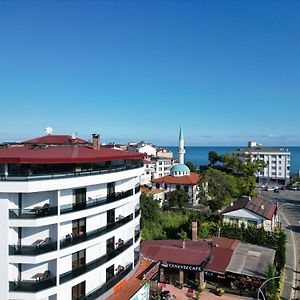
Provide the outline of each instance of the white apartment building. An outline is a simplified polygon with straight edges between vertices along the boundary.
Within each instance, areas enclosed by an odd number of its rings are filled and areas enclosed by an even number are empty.
[[[252,161],[259,160],[264,160],[267,164],[263,171],[258,174],[260,184],[265,184],[267,183],[272,186],[275,185],[284,185],[289,180],[290,176],[290,153],[288,149],[272,147],[263,147],[262,145],[255,142],[248,142],[248,147],[244,148],[238,149],[233,153],[233,155],[244,158],[246,156],[250,156]]]
[[[113,292],[113,288],[133,273],[139,263],[140,255],[140,177],[143,172],[142,159],[143,155],[99,147],[99,136],[94,134],[92,144],[78,138],[65,135],[50,135],[13,145],[1,145],[0,150],[0,218],[1,222],[0,259],[1,276],[0,299],[22,299],[65,300],[104,299]]]

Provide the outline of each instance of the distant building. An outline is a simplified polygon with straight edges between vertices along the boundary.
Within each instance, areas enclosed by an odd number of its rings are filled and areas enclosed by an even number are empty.
[[[255,142],[248,142],[248,147],[238,149],[232,154],[237,157],[244,158],[250,156],[251,161],[262,160],[268,164],[265,169],[261,172],[257,174],[260,184],[279,185],[285,185],[290,177],[290,153],[287,149],[275,147],[263,147],[262,145]]]
[[[162,207],[164,198],[164,190],[151,187],[148,187],[144,186],[141,188],[141,192],[147,195],[152,195],[154,200],[158,201],[159,202],[159,206]]]
[[[259,197],[250,198],[244,197],[239,199],[235,202],[225,208],[222,212],[222,218],[223,222],[234,222],[240,225],[243,223],[247,226],[248,225],[254,225],[258,227],[262,227],[266,230],[270,231],[277,227],[279,223],[279,219],[277,213],[277,205],[266,199]]]
[[[152,179],[152,184],[157,188],[165,190],[165,198],[167,198],[169,193],[176,190],[184,190],[189,196],[189,202],[190,206],[195,206],[198,202],[198,195],[199,191],[198,182],[200,178],[200,175],[196,173],[190,172],[189,168],[184,164],[184,155],[185,151],[184,146],[184,140],[182,128],[180,128],[179,141],[179,163],[173,165],[170,170],[170,175]]]

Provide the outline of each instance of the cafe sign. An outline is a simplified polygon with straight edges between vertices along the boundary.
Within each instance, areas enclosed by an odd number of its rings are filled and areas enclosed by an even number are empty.
[[[203,267],[201,266],[187,265],[183,264],[179,264],[171,263],[164,261],[162,261],[161,264],[161,266],[165,268],[169,268],[181,270],[192,271],[199,271],[199,272],[203,271]]]

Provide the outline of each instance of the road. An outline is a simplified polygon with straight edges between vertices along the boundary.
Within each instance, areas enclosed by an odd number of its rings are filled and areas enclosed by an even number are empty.
[[[286,264],[285,281],[283,293],[281,299],[284,300],[296,299],[300,298],[300,294],[297,288],[298,286],[300,289],[300,264],[300,216],[300,191],[287,191],[282,191],[278,194],[273,192],[261,191],[260,194],[265,197],[271,199],[275,200],[278,204],[279,211],[280,215],[280,221],[282,225],[282,229],[286,232],[287,236],[286,255]]]

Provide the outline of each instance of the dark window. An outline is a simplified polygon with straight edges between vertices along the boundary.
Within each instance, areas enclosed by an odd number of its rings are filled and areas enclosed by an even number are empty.
[[[158,182],[156,185],[157,190],[158,189],[160,188],[160,184]]]
[[[189,187],[188,186],[184,186],[184,190],[187,194],[189,190]]]
[[[107,281],[113,277],[114,275],[114,265],[111,266],[106,269],[106,281]]]
[[[164,184],[164,188],[167,189],[167,184]]]
[[[176,185],[176,190],[180,190],[180,185]]]
[[[73,204],[78,204],[85,203],[86,201],[86,188],[82,188],[78,189],[75,189],[73,193]]]
[[[115,238],[113,237],[111,238],[106,240],[106,253],[110,252],[110,251],[114,250],[115,244]]]
[[[110,224],[115,222],[115,209],[110,209],[112,210],[108,210],[107,213],[107,224]]]
[[[110,195],[115,193],[115,182],[110,182],[112,183],[108,183],[107,186],[107,195]]]
[[[74,270],[85,265],[86,261],[85,252],[85,250],[85,249],[72,254],[72,270]]]
[[[82,282],[72,287],[72,300],[76,300],[80,297],[85,296],[85,282],[86,281]]]
[[[86,218],[80,218],[82,219],[73,220],[72,223],[72,232],[73,236],[79,236],[86,232]]]

